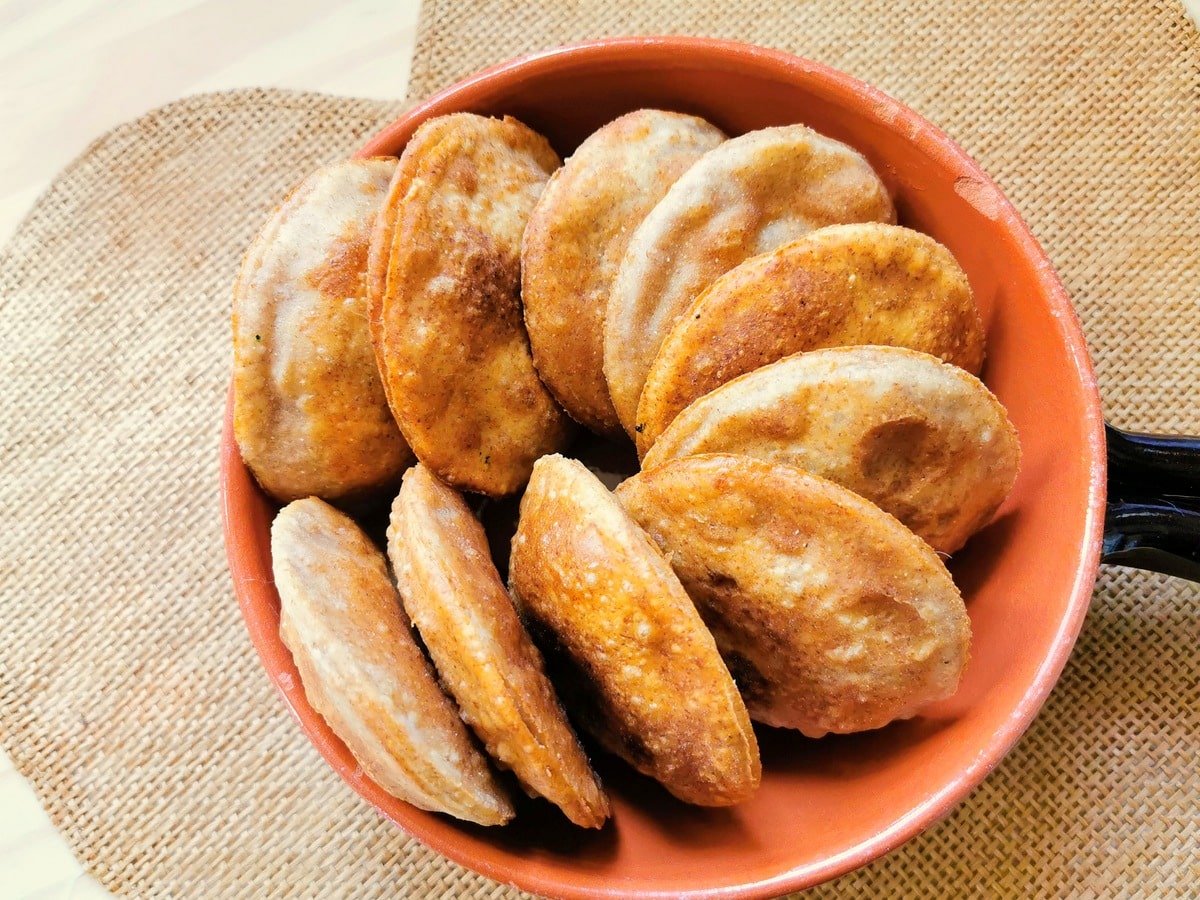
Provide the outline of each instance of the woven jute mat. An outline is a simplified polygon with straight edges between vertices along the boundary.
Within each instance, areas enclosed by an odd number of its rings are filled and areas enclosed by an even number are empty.
[[[88,870],[115,892],[145,897],[519,896],[436,856],[383,820],[336,777],[302,736],[260,670],[237,611],[221,543],[217,451],[229,366],[229,289],[240,255],[268,211],[294,182],[320,163],[349,153],[404,104],[247,89],[182,100],[105,134],[53,182],[0,258],[0,730],[0,740]],[[736,38],[808,55],[873,83],[941,125],[992,173],[1043,242],[1073,295],[1093,351],[1109,418],[1120,426],[1200,433],[1200,37],[1175,0],[1063,4],[918,0],[771,2],[428,2],[424,8],[411,89],[416,99],[484,65],[523,52],[604,35],[673,32]],[[817,896],[1193,896],[1200,879],[1200,783],[1196,771],[1200,710],[1200,588],[1180,581],[1116,568],[1103,570],[1081,638],[1046,708],[1013,753],[951,816],[885,859],[813,892]]]

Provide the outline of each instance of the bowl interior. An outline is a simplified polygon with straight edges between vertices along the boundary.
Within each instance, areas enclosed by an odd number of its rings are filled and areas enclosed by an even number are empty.
[[[305,700],[293,662],[278,638],[278,599],[271,581],[268,528],[275,507],[258,491],[239,458],[226,417],[222,464],[227,544],[239,602],[266,669],[313,742],[352,787],[405,830],[442,853],[500,881],[553,896],[767,896],[807,886],[848,871],[893,848],[945,814],[992,769],[1030,723],[1065,663],[1086,609],[1098,560],[1104,462],[1099,402],[1084,343],[1067,297],[1040,248],[998,188],[950,140],[911,111],[870,88],[821,66],[774,52],[697,38],[606,40],[502,65],[465,81],[405,115],[366,145],[359,155],[398,154],[415,127],[428,116],[459,110],[513,116],[544,133],[565,156],[591,131],[626,111],[650,105],[702,115],[730,133],[799,121],[853,146],[869,158],[894,195],[901,223],[928,233],[949,247],[968,274],[988,331],[987,383],[1007,407],[1021,438],[1024,464],[1015,488],[998,517],[949,563],[967,601],[974,632],[972,657],[959,693],[912,720],[871,733],[811,741],[793,733],[759,727],[765,778],[756,797],[735,809],[709,810],[685,806],[620,762],[597,753],[597,768],[615,798],[615,820],[598,834],[572,828],[545,803],[529,801],[511,826],[488,830],[419,811],[388,796],[367,778]]]

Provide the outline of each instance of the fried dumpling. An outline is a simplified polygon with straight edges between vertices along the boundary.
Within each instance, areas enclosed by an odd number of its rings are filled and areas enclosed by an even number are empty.
[[[761,254],[819,227],[841,222],[894,221],[895,211],[888,192],[865,158],[852,148],[799,124],[756,130],[728,140],[706,154],[671,186],[633,235],[620,264],[605,313],[604,370],[614,405],[624,429],[633,436],[641,390],[659,347],[676,321],[711,282],[749,257]]]
[[[824,228],[742,263],[712,284],[687,310],[662,344],[650,370],[639,405],[636,440],[643,455],[682,408],[732,378],[793,353],[831,346],[867,344],[894,345],[929,353],[978,375],[985,356],[983,326],[967,278],[950,252],[931,237],[908,228],[880,223],[855,223]]]
[[[539,459],[523,498],[510,561],[510,586],[536,640],[541,640],[557,678],[555,682],[581,725],[610,750],[687,802],[710,806],[732,805],[749,797],[762,777],[757,745],[744,704],[710,634],[665,559],[594,475],[578,462],[555,455]]]
[[[491,756],[513,772],[527,790],[556,804],[575,824],[598,829],[610,814],[607,800],[545,674],[542,658],[527,634],[491,558],[485,532],[462,497],[419,464],[408,470],[391,512],[387,548],[405,609],[418,629],[443,684],[457,701],[464,719],[484,743]]]
[[[419,459],[444,481],[458,488],[498,496],[517,491],[525,481],[536,458],[561,446],[569,438],[569,421],[538,378],[531,356],[519,298],[521,240],[530,212],[560,160],[545,139],[518,121],[458,112],[429,120],[419,127],[402,152],[375,235],[371,269],[370,331],[394,418]]]
[[[913,715],[930,702],[953,695],[968,657],[971,630],[963,601],[946,568],[931,547],[875,505],[844,488],[790,466],[734,455],[713,454],[676,459],[632,477],[616,488],[617,499],[666,554],[711,631],[742,692],[752,718],[774,726],[795,728],[812,737],[873,729]]]
[[[374,220],[383,203],[397,161],[388,157],[337,162],[314,172],[293,191],[274,212],[247,251],[235,285],[233,299],[234,369],[233,373],[234,433],[244,461],[266,493],[283,502],[313,495],[333,501],[355,501],[396,482],[412,457],[388,407],[374,358],[366,319],[368,302],[363,279]]]
[[[649,470],[673,458],[708,453],[735,453],[792,465],[831,480],[876,503],[941,552],[952,553],[989,520],[1012,488],[1019,468],[1020,452],[1017,434],[1002,405],[978,378],[933,356],[897,347],[855,346],[803,352],[743,374],[692,403],[674,419],[645,456],[643,466]]]
[[[435,674],[414,639],[382,553],[349,517],[315,497],[290,502],[274,519],[271,530],[272,566],[281,602],[280,636],[294,657],[308,701],[344,743],[369,777],[391,794],[422,809],[439,812],[484,825],[503,824],[513,818],[513,807],[460,718],[458,710],[438,685]]]
[[[706,152],[721,143],[726,136],[714,126],[695,116],[644,108],[624,115],[593,132],[552,176],[526,227],[522,255],[522,300],[534,361],[543,381],[575,421],[600,434],[621,434],[621,426],[611,401],[603,370],[603,318],[615,272],[635,228],[678,178]]]

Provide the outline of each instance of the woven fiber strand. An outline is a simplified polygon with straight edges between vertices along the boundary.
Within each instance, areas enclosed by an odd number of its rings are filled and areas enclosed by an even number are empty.
[[[183,100],[107,134],[61,175],[0,256],[0,467],[0,618],[0,740],[88,869],[112,890],[138,897],[516,897],[522,894],[467,872],[409,840],[356,797],[311,749],[262,674],[236,610],[221,544],[216,452],[229,368],[229,290],[241,253],[273,204],[309,169],[347,153],[398,110],[399,105],[272,91],[238,91]],[[1061,4],[920,2],[841,2],[763,3],[438,2],[426,0],[413,70],[413,98],[499,59],[580,39],[616,34],[684,32],[738,38],[811,56],[877,85],[947,129],[997,179],[1043,241],[1073,296],[1095,356],[1107,414],[1116,424],[1151,430],[1200,432],[1195,392],[1200,356],[1200,39],[1180,7],[1170,2]],[[881,861],[815,891],[813,896],[1192,896],[1200,879],[1200,796],[1193,745],[1200,721],[1200,587],[1115,567],[1102,573],[1079,644],[1044,711],[1012,754],[950,817]]]

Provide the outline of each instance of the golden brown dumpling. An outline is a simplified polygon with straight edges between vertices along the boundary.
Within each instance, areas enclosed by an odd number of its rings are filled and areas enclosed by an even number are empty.
[[[677,414],[691,402],[733,378],[793,353],[831,346],[872,344],[900,346],[930,354],[978,375],[984,358],[984,330],[967,278],[950,252],[929,236],[905,227],[876,223],[857,223],[823,228],[765,254],[747,260],[713,283],[689,308],[664,341],[649,372],[638,410],[637,443],[643,455]]]
[[[666,561],[598,479],[578,462],[555,455],[539,459],[522,500],[518,528],[512,544],[510,585],[535,637],[540,639],[559,665],[557,685],[579,723],[612,752],[661,783],[679,799],[700,805],[723,806],[743,801],[755,791],[762,775],[757,745],[744,704],[710,634]]]
[[[611,435],[623,433],[603,373],[603,316],[617,268],[634,230],[677,179],[706,152],[726,139],[719,129],[698,117],[646,108],[622,116],[592,133],[553,176],[534,210],[525,232],[522,256],[522,300],[534,361],[544,382],[572,418],[596,432]]]
[[[770,725],[795,728],[812,737],[872,729],[915,714],[926,704],[953,694],[969,655],[970,626],[961,596],[936,552],[895,519],[849,490],[795,468],[742,456],[715,454],[681,458],[631,477],[615,491],[622,505],[663,550],[708,625],[741,690],[752,718]]]
[[[895,211],[887,190],[864,157],[852,148],[799,124],[756,130],[728,140],[706,154],[673,184],[633,234],[620,265],[606,309],[604,367],[614,405],[625,430],[633,436],[639,398],[653,359],[675,322],[714,280],[749,257],[761,254],[819,227],[839,222],[894,221]]]
[[[394,416],[417,457],[444,481],[458,488],[498,496],[520,489],[537,457],[560,447],[570,435],[569,421],[538,378],[532,361],[519,298],[521,240],[530,212],[560,160],[544,138],[513,118],[493,119],[466,112],[426,120],[417,130],[402,153],[375,236],[378,246],[372,253],[370,324],[377,359]]]
[[[366,320],[368,303],[363,279],[374,221],[397,163],[391,158],[340,161],[318,170],[302,182],[274,212],[247,252],[233,291],[234,374],[234,433],[244,461],[266,493],[284,502],[312,495],[352,502],[395,483],[413,458],[389,410],[376,366]]]
[[[599,829],[609,815],[609,804],[545,674],[541,656],[529,637],[491,559],[486,534],[461,496],[419,464],[409,469],[391,511],[387,547],[405,608],[417,628],[444,685],[457,700],[463,716],[495,759],[514,772],[526,789],[555,803],[575,824]]]
[[[1002,405],[977,378],[930,355],[895,347],[859,346],[818,350],[797,354],[738,377],[697,400],[676,417],[643,458],[648,470],[676,457],[710,453],[735,453],[792,465],[838,483],[879,505],[941,552],[952,553],[991,518],[1013,486],[1021,460],[1017,434]]]

